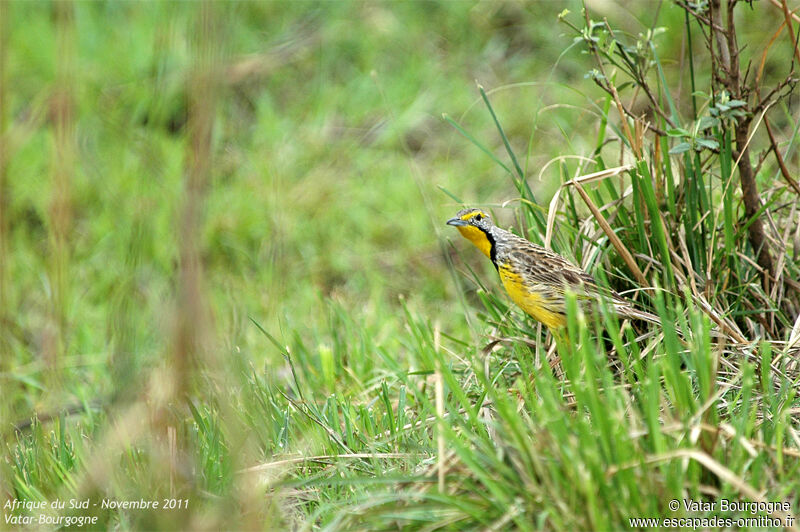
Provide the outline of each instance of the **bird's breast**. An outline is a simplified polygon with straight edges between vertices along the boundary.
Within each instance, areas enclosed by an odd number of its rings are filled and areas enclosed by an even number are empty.
[[[525,281],[523,276],[513,270],[510,263],[498,263],[498,270],[502,283],[512,300],[528,314],[550,328],[557,328],[563,326],[566,322],[563,310],[563,301],[549,299],[545,290],[537,290],[537,286]]]

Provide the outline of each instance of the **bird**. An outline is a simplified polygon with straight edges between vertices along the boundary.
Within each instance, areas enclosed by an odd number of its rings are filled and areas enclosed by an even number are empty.
[[[574,293],[581,309],[587,314],[595,311],[601,298],[606,299],[617,314],[623,318],[638,319],[660,324],[659,316],[635,308],[632,302],[611,289],[600,286],[593,277],[561,256],[497,226],[485,211],[475,208],[468,208],[460,211],[445,223],[457,228],[461,235],[472,243],[491,260],[498,272],[501,282],[511,299],[526,313],[549,328],[554,334],[563,330],[567,322],[565,293],[569,290]]]

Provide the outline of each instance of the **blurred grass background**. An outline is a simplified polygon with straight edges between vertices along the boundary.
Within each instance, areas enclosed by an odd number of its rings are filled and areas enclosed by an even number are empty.
[[[369,324],[393,330],[399,295],[451,327],[464,328],[463,310],[442,303],[455,300],[454,286],[441,256],[442,222],[460,206],[439,190],[442,186],[470,203],[493,204],[516,197],[515,189],[489,158],[469,144],[441,119],[442,112],[452,115],[490,147],[502,148],[490,118],[480,107],[475,80],[491,88],[534,79],[538,85],[504,88],[492,98],[523,152],[532,135],[535,151],[526,162],[533,174],[559,150],[583,115],[587,96],[565,88],[584,78],[577,54],[558,69],[552,68],[568,41],[552,31],[558,10],[555,5],[333,3],[213,4],[220,69],[224,70],[214,112],[213,168],[197,232],[216,335],[228,348],[239,347],[250,361],[271,358],[262,335],[246,318],[252,316],[278,336],[326,326],[331,299]],[[10,329],[14,362],[34,362],[46,343],[56,305],[64,321],[60,348],[87,388],[76,395],[102,396],[114,387],[105,368],[111,346],[134,355],[137,369],[158,363],[166,347],[179,246],[179,223],[186,165],[188,81],[196,51],[197,8],[185,4],[80,3],[69,6],[69,22],[57,23],[54,6],[10,2],[6,7],[7,190],[9,309],[17,309]],[[67,250],[63,287],[56,289],[52,269],[54,247],[47,237],[63,223]],[[59,142],[54,122],[55,92],[69,90],[70,135]],[[63,199],[69,214],[63,222],[53,219],[53,205]],[[14,394],[21,408],[36,406],[37,394]],[[531,185],[553,193],[555,172]],[[57,159],[55,142],[68,144],[69,160]],[[56,190],[54,173],[67,173],[65,190]]]
[[[172,512],[98,512],[102,527],[258,528],[352,526],[366,507],[353,506],[380,492],[381,483],[364,484],[362,476],[396,483],[431,482],[434,368],[444,366],[449,408],[468,410],[480,381],[462,357],[486,344],[486,318],[471,319],[480,297],[471,278],[447,266],[456,255],[443,222],[461,207],[446,191],[470,205],[496,208],[501,224],[513,223],[520,193],[501,167],[442,118],[444,113],[505,162],[503,142],[475,84],[483,85],[541,205],[593,155],[606,99],[585,74],[594,66],[557,17],[567,7],[581,18],[581,2],[489,3],[266,2],[262,3],[11,2],[2,4],[2,279],[3,491],[7,499],[180,497],[191,500],[190,508]],[[663,25],[658,50],[665,73],[685,109],[689,106],[683,11],[671,3],[589,2],[593,18],[609,17],[631,37]],[[741,41],[756,49],[766,47],[780,18],[774,8],[759,3],[741,26]],[[492,492],[500,527],[526,524],[523,501]],[[471,249],[462,259],[497,294],[492,265]],[[568,415],[551,405],[535,419],[566,440],[572,437],[555,415]],[[419,510],[419,522],[449,523],[438,505],[457,507],[455,496]],[[783,77],[791,52],[769,56],[766,80]],[[454,433],[447,440],[476,446],[491,457],[492,436],[470,438]],[[257,489],[237,470],[272,461]],[[575,522],[541,513],[536,527],[570,528]],[[292,468],[297,455],[349,455],[342,463],[326,458]],[[647,489],[680,492],[674,473],[666,472],[666,488],[656,479]],[[507,351],[521,365],[531,353],[523,343]],[[379,527],[415,522],[412,510],[396,521],[390,516]],[[794,427],[792,395],[780,419]],[[578,522],[584,526],[614,523],[594,516]],[[495,403],[513,413],[511,399],[493,396]],[[472,476],[476,494],[492,482]],[[784,480],[798,471],[795,462],[777,475]],[[621,489],[629,491],[641,478],[630,474]],[[481,505],[463,511],[481,523]],[[526,489],[550,466],[536,466]],[[557,395],[557,384],[543,378],[539,385]],[[504,468],[501,449],[490,466]],[[697,486],[708,479],[693,471]],[[651,499],[640,506],[657,511]]]

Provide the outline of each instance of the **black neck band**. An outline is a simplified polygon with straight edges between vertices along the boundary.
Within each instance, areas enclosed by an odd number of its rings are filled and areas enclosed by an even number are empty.
[[[484,233],[486,237],[490,244],[490,258],[495,267],[495,268],[499,270],[499,267],[496,261],[496,252],[497,254],[496,245],[496,241],[490,231],[481,229]]]

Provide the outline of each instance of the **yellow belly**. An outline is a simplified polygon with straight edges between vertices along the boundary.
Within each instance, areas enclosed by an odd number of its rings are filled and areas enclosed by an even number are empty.
[[[553,329],[562,327],[567,323],[564,314],[548,309],[548,306],[552,308],[552,304],[548,305],[548,301],[541,295],[526,289],[521,277],[503,265],[500,265],[498,269],[502,284],[513,301],[529,315],[549,328]]]

